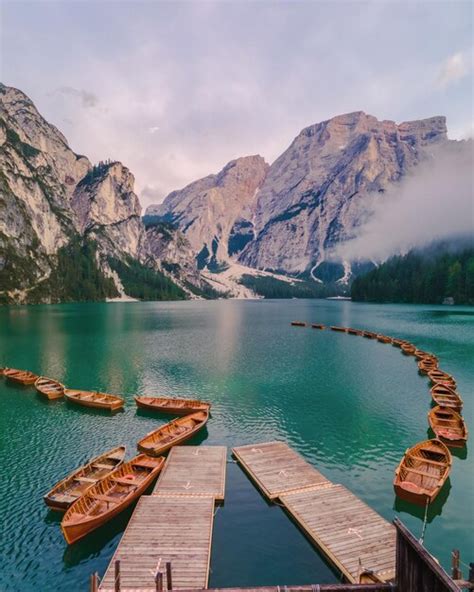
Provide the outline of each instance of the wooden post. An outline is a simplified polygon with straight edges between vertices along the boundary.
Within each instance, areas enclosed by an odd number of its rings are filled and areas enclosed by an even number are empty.
[[[461,571],[459,567],[460,563],[460,554],[459,550],[454,549],[452,553],[452,578],[455,580],[460,580],[462,579],[462,575]]]
[[[116,592],[120,592],[120,560],[116,560],[115,563],[115,570],[114,587],[114,591]]]
[[[163,590],[163,575],[161,572],[157,572],[155,577],[156,591],[157,592],[162,592]]]
[[[168,590],[172,590],[172,579],[171,562],[166,562],[166,566],[167,584],[167,588]]]
[[[95,572],[90,575],[90,592],[97,592],[98,590],[98,576],[97,572]]]

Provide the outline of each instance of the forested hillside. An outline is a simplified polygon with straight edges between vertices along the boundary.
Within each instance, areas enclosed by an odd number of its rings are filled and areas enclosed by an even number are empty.
[[[470,247],[458,252],[433,253],[412,251],[405,255],[392,257],[376,269],[355,279],[352,285],[351,294],[353,301],[381,302],[420,303],[442,303],[445,298],[453,298],[455,304],[474,304],[474,248]]]

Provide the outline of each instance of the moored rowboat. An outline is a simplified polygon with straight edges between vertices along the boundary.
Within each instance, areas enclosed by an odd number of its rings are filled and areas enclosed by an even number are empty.
[[[31,385],[35,383],[39,376],[29,371],[21,370],[10,368],[5,368],[3,372],[4,376],[9,380],[25,385]]]
[[[438,405],[442,407],[448,407],[459,413],[462,409],[463,403],[462,399],[458,393],[453,389],[449,387],[442,384],[435,384],[431,389],[431,395],[434,402]]]
[[[88,407],[103,409],[107,409],[113,411],[119,409],[124,406],[124,399],[116,395],[113,395],[96,391],[89,391],[65,389],[64,394],[69,401]]]
[[[330,326],[330,328],[332,331],[341,332],[347,332],[347,328],[343,327],[335,326]]]
[[[88,461],[86,464],[75,470],[66,477],[57,483],[44,497],[45,503],[51,508],[58,511],[65,511],[78,499],[84,494],[87,489],[108,475],[122,464],[126,450],[125,446],[119,446],[104,453]]]
[[[174,420],[149,433],[137,443],[137,448],[141,451],[152,456],[157,456],[163,453],[173,446],[189,439],[207,423],[209,415],[205,412],[200,411]]]
[[[416,350],[416,348],[413,344],[409,343],[406,343],[401,345],[401,349],[403,354],[408,355],[414,355]]]
[[[62,532],[68,544],[72,544],[107,522],[126,508],[138,498],[152,483],[156,478],[161,470],[165,461],[164,457],[152,458],[142,454],[123,464],[106,477],[90,487],[66,512],[61,523]]]
[[[452,459],[450,452],[444,443],[437,439],[422,441],[406,451],[404,456],[395,472],[394,487],[397,496],[407,501],[424,506],[427,503],[432,503],[440,491],[449,475]]]
[[[302,321],[292,321],[291,324],[292,326],[305,327],[306,325],[306,323]]]
[[[428,376],[432,384],[441,384],[450,388],[455,389],[457,385],[455,379],[449,374],[438,369],[427,372]]]
[[[63,384],[55,380],[40,376],[34,383],[36,390],[41,394],[46,397],[50,400],[58,399],[63,397],[65,388]]]
[[[434,370],[438,368],[438,362],[436,358],[433,358],[429,356],[421,359],[418,363],[419,372],[422,374],[426,374],[430,371]]]
[[[315,323],[311,324],[311,327],[315,329],[319,329],[321,330],[325,329],[325,325],[321,324],[318,324]]]
[[[172,398],[140,396],[134,398],[138,407],[153,411],[157,411],[165,413],[169,413],[177,415],[187,415],[187,414],[199,411],[209,411],[211,404],[207,402],[196,400]]]
[[[465,445],[468,437],[468,431],[463,418],[455,411],[452,408],[436,406],[428,413],[428,419],[430,426],[437,438],[445,442],[447,446],[453,446],[460,447]]]
[[[422,360],[424,358],[429,358],[434,361],[438,362],[438,358],[433,354],[422,350],[416,349],[414,353],[414,355],[418,360]]]
[[[347,328],[347,333],[353,335],[361,335],[362,333],[363,332],[357,329],[351,328]]]
[[[363,337],[370,339],[375,339],[377,338],[377,334],[373,332],[369,331],[363,331],[362,334]]]

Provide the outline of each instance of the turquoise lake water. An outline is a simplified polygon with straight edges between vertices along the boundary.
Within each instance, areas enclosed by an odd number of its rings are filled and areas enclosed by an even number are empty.
[[[70,387],[124,393],[127,400],[125,411],[112,416],[59,401],[46,402],[32,388],[16,387],[0,379],[0,591],[7,592],[87,591],[89,574],[97,570],[102,576],[119,541],[132,510],[68,549],[62,537],[58,517],[43,504],[42,495],[59,479],[92,456],[119,444],[127,444],[129,458],[135,453],[136,440],[168,419],[137,413],[133,394],[196,396],[213,402],[212,415],[206,430],[190,443],[238,445],[276,439],[285,440],[331,480],[344,484],[387,519],[398,516],[418,537],[421,533],[423,511],[396,501],[392,486],[393,472],[406,448],[428,436],[427,413],[430,407],[428,380],[418,374],[415,359],[401,354],[400,349],[356,336],[289,326],[292,319],[358,327],[408,339],[419,347],[438,354],[441,367],[454,375],[465,402],[463,413],[474,434],[474,308],[432,306],[372,305],[330,301],[243,301],[88,304],[0,308],[0,364],[26,369],[59,379]],[[336,582],[338,578],[280,507],[268,505],[236,463],[228,463],[225,505],[218,510],[215,519],[210,585],[215,587]],[[430,512],[424,544],[448,568],[452,548],[459,548],[464,562],[474,561],[473,507],[474,477],[473,454],[468,450],[455,456],[449,482]]]

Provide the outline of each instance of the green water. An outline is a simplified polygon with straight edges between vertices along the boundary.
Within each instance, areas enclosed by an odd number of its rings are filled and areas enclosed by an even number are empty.
[[[68,305],[0,308],[0,363],[55,377],[72,387],[126,393],[126,411],[113,416],[56,401],[47,403],[31,388],[19,388],[0,380],[0,591],[86,591],[89,573],[97,570],[102,576],[132,511],[68,549],[60,533],[58,516],[46,509],[41,497],[56,480],[90,457],[123,442],[132,456],[137,439],[167,419],[137,413],[132,397],[134,393],[196,396],[214,403],[208,428],[193,441],[230,446],[283,438],[331,480],[346,485],[387,519],[399,516],[418,537],[422,526],[421,512],[395,501],[392,486],[393,471],[406,448],[427,436],[427,414],[430,404],[428,380],[418,374],[414,358],[403,356],[397,348],[351,335],[289,327],[292,319],[360,327],[407,339],[439,356],[442,368],[454,374],[465,402],[464,415],[474,431],[473,410],[474,309],[453,307],[365,305],[345,301],[239,301]],[[279,506],[269,506],[236,464],[228,464],[226,503],[216,514],[210,579],[211,586],[234,586],[334,582],[338,579]],[[430,513],[424,543],[448,567],[452,548],[460,548],[463,561],[473,561],[473,458],[455,458],[449,484]]]

